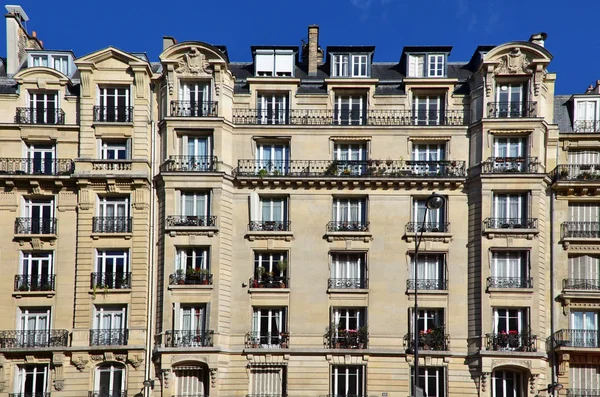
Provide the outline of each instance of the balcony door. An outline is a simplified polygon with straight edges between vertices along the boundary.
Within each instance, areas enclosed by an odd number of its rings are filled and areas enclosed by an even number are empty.
[[[414,284],[417,284],[418,289],[427,290],[445,290],[445,258],[443,254],[422,254],[418,255],[417,266],[417,272],[418,280],[415,280],[415,259],[414,254],[411,254],[410,278],[413,284],[411,289],[414,289]]]
[[[423,198],[413,198],[413,220],[416,224],[414,230],[420,232],[422,228],[427,232],[445,232],[445,206],[438,209],[427,209],[426,204],[427,199]]]
[[[525,84],[498,84],[496,87],[496,107],[495,112],[497,117],[503,118],[524,117],[527,109],[526,110],[527,93]]]
[[[520,288],[526,286],[525,282],[528,277],[529,270],[528,261],[528,252],[520,251],[494,251],[492,254],[492,259],[491,274],[495,281],[495,286],[500,287],[515,287]]]
[[[190,366],[186,365],[172,368],[176,378],[175,386],[176,390],[176,396],[183,397],[201,397],[208,396],[208,391],[209,383],[207,369],[199,366]]]
[[[336,365],[331,367],[331,396],[364,396],[365,394],[364,366],[342,366]]]
[[[365,288],[366,271],[365,254],[359,253],[331,253],[331,265],[330,276],[332,280],[330,282],[330,288]]]
[[[280,230],[280,226],[287,221],[287,198],[283,197],[260,197],[260,206],[261,214],[260,218],[263,225],[263,230]]]
[[[210,83],[205,81],[206,82],[181,82],[180,86],[179,95],[180,104],[179,109],[179,116],[198,117],[209,115],[212,111],[210,101]]]
[[[346,223],[348,227],[353,227],[356,223],[356,229],[358,230],[364,226],[366,218],[366,204],[363,199],[345,198],[334,198],[333,203],[333,210],[332,217],[333,221],[340,225],[344,226]]]
[[[29,219],[25,221],[29,223],[29,234],[50,234],[54,233],[54,204],[52,199],[35,199],[25,198],[24,200],[23,217]]]
[[[26,172],[29,174],[44,175],[51,175],[55,173],[55,165],[56,149],[55,145],[29,144],[26,150],[27,164],[27,168]]]
[[[441,95],[416,95],[413,99],[413,119],[415,125],[439,125],[444,124],[444,118],[445,96]]]
[[[106,364],[96,368],[95,383],[95,389],[98,394],[98,397],[120,397],[124,395],[125,389],[125,368],[120,365],[114,365]]]
[[[363,96],[343,96],[339,95],[335,97],[334,108],[334,124],[343,125],[364,125],[366,122],[366,118],[367,98]]]
[[[524,389],[523,377],[521,372],[506,370],[495,370],[492,374],[492,397],[524,397],[528,395]]]
[[[189,171],[207,171],[211,169],[212,163],[212,141],[210,135],[182,135],[180,139],[180,153],[183,157],[179,160],[180,164],[176,164],[177,168]]]
[[[93,325],[96,332],[96,340],[93,340],[93,345],[121,345],[125,344],[126,314],[126,308],[123,306],[95,306],[94,323]]]
[[[257,99],[258,123],[261,124],[287,124],[289,113],[288,96],[279,94],[260,94]]]
[[[433,330],[440,327],[444,327],[444,309],[423,309],[418,311],[417,321],[419,333],[426,333],[431,330]],[[411,315],[410,323],[411,323],[410,333],[414,332],[413,319],[415,315]]]
[[[182,215],[189,219],[190,218],[195,218],[204,220],[204,219],[209,213],[209,194],[206,192],[191,192],[187,191],[181,193],[181,203]]]
[[[42,396],[46,395],[48,388],[48,383],[49,377],[47,365],[19,365],[16,370],[16,374],[14,386],[14,393],[26,396]]]
[[[57,124],[58,97],[56,92],[30,92],[29,99],[29,107],[31,114],[29,122],[36,124]]]
[[[255,308],[253,315],[253,336],[263,348],[276,347],[280,346],[281,340],[280,333],[285,331],[286,323],[286,308]]]
[[[20,345],[24,347],[38,347],[47,346],[49,341],[50,319],[50,308],[20,308],[20,320],[18,325],[18,329],[23,332],[20,336]]]
[[[130,288],[128,275],[129,269],[128,258],[130,253],[126,250],[97,250],[96,281],[95,286],[101,288],[115,289]]]
[[[336,330],[350,330],[357,331],[358,329],[366,324],[366,309],[362,308],[332,308],[332,326],[334,326]]]
[[[208,270],[209,266],[208,261],[208,257],[209,253],[208,248],[202,247],[194,247],[192,248],[178,248],[176,254],[176,271],[180,271],[186,273],[195,273],[204,270]]]
[[[568,273],[569,277],[568,284],[568,288],[579,289],[583,289],[600,290],[600,256],[596,255],[577,255],[568,257],[568,267],[569,265]]]
[[[575,109],[576,113],[574,127],[575,132],[598,132],[598,122],[599,118],[598,113],[598,100],[591,100],[587,101],[583,100],[576,100],[576,107]]]
[[[101,230],[98,231],[118,233],[129,232],[129,199],[126,197],[112,197],[100,196],[98,199],[98,214]]]
[[[493,201],[493,216],[502,228],[506,227],[517,226],[526,227],[526,221],[528,213],[528,202],[526,194],[519,193],[517,194],[494,194]]]
[[[42,290],[45,288],[50,289],[52,285],[52,275],[53,257],[52,252],[22,252],[21,257],[21,280],[19,286],[19,290],[34,291]]]
[[[496,334],[496,343],[499,348],[505,350],[515,350],[523,346],[529,333],[529,313],[528,309],[512,308],[493,308],[493,333]]]
[[[333,160],[337,162],[338,174],[343,175],[362,175],[366,168],[364,162],[367,158],[367,145],[363,143],[350,144],[348,143],[334,143]]]
[[[289,168],[289,147],[287,143],[258,143],[256,151],[256,172],[260,174],[265,172],[269,175],[285,175]]]
[[[132,121],[129,108],[130,106],[130,95],[128,87],[99,87],[97,103],[99,107],[96,117],[96,121],[111,122],[130,122]]]
[[[571,340],[572,346],[583,347],[591,347],[595,348],[600,346],[598,339],[598,312],[592,311],[571,311],[571,334],[572,332]]]
[[[189,347],[201,347],[206,345],[205,339],[207,316],[207,307],[205,303],[201,305],[185,305],[180,308],[180,338],[179,345]]]
[[[499,170],[518,171],[524,171],[525,163],[525,157],[527,157],[527,137],[494,137],[494,146],[493,150],[495,159],[494,164],[494,168]]]

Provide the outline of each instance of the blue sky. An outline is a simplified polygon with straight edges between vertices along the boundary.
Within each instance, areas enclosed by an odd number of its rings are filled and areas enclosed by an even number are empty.
[[[153,60],[158,60],[164,34],[174,36],[178,41],[195,40],[227,45],[231,61],[250,61],[250,46],[271,44],[300,45],[301,40],[306,38],[308,24],[320,24],[320,43],[324,48],[328,45],[376,45],[375,61],[398,61],[403,45],[453,45],[450,61],[468,61],[477,45],[528,39],[531,33],[543,31],[549,34],[546,46],[555,57],[549,69],[558,74],[556,93],[563,94],[583,92],[591,84],[600,79],[600,43],[597,22],[600,11],[600,0],[542,1],[514,0],[284,0],[204,0],[186,1],[140,0],[16,0],[12,4],[20,4],[29,15],[28,30],[36,31],[47,49],[71,49],[80,56],[110,45],[128,51],[144,51]],[[1,42],[5,44],[5,29],[1,29]],[[0,53],[5,56],[5,47]]]

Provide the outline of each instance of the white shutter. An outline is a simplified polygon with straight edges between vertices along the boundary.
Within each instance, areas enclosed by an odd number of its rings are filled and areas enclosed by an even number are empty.
[[[282,73],[288,73],[293,76],[294,60],[293,51],[289,50],[287,51],[277,51],[275,55],[275,74]]]
[[[262,72],[272,73],[274,68],[274,54],[273,50],[257,50],[255,60],[256,73],[257,75]]]
[[[256,191],[252,191],[251,193],[250,191],[250,221],[252,222],[256,221],[260,221],[260,198],[257,192]]]

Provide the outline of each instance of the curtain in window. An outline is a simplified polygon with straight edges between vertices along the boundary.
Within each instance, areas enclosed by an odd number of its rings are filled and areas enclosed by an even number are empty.
[[[596,365],[570,365],[570,371],[571,389],[600,390],[600,366]]]
[[[205,376],[205,372],[199,367],[183,367],[183,368],[174,368],[175,375],[177,379],[176,386],[178,396],[187,397],[196,397],[205,395],[205,386],[204,382]]]
[[[254,367],[251,371],[251,395],[279,396],[283,395],[284,390],[283,387],[283,367],[271,366],[267,366],[263,367]]]
[[[569,257],[568,261],[569,263],[569,279],[584,280],[596,281],[595,285],[598,285],[600,270],[600,256],[592,255],[578,255]]]

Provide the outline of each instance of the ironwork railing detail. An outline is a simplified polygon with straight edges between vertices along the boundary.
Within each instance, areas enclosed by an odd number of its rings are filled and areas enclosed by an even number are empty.
[[[487,288],[533,288],[533,277],[497,277],[493,276],[487,278]]]
[[[369,222],[361,221],[330,221],[327,225],[327,232],[369,232]]]
[[[600,291],[600,279],[589,279],[571,278],[563,279],[562,286],[563,289],[586,290],[591,290]]]
[[[51,176],[70,175],[74,172],[74,162],[70,159],[49,159],[27,158],[0,158],[0,175],[4,174],[15,175],[47,175]]]
[[[289,395],[285,394],[278,394],[266,393],[262,393],[260,394],[246,394],[246,396],[244,397],[286,397]],[[190,396],[193,397],[204,397],[202,396]],[[176,397],[186,397],[184,396],[173,396]],[[342,396],[345,397],[354,397],[352,396]]]
[[[55,291],[55,274],[41,275],[36,275],[20,274],[15,276],[14,283],[14,291],[30,292],[33,291]]]
[[[575,222],[570,221],[561,223],[561,238],[600,238],[600,222]]]
[[[182,155],[173,155],[160,166],[162,172],[215,172],[218,159],[216,156],[204,156]]]
[[[124,391],[89,391],[88,393],[88,397],[127,397],[127,392],[126,390]]]
[[[408,222],[405,228],[406,233],[411,233],[420,232],[431,233],[440,232],[445,233],[449,232],[449,228],[450,222]]]
[[[213,285],[213,275],[207,270],[202,269],[193,273],[178,273],[169,275],[169,285]]]
[[[600,397],[600,389],[566,389],[566,393],[567,397]]]
[[[482,173],[537,173],[539,170],[540,164],[537,157],[489,157],[482,165]]]
[[[128,333],[128,329],[91,329],[89,338],[90,346],[108,346],[127,345]]]
[[[217,117],[218,113],[218,102],[214,101],[202,101],[198,102],[194,101],[171,101],[171,108],[170,115],[176,117]]]
[[[93,233],[132,233],[132,217],[93,217]]]
[[[484,220],[484,224],[486,229],[537,229],[537,218],[488,218]]]
[[[531,101],[527,101],[523,102],[488,102],[488,118],[530,118],[537,117],[537,102]]]
[[[102,289],[131,289],[131,272],[117,272],[113,273],[103,272],[98,272],[94,273],[91,273],[91,288]]]
[[[505,351],[533,352],[537,351],[537,335],[532,335],[528,332],[522,332],[510,331],[506,333],[486,334],[486,346],[488,350]]]
[[[8,396],[11,397],[50,397],[52,393],[48,392],[33,392],[31,393],[9,393]]]
[[[551,173],[553,181],[584,181],[588,183],[596,181],[600,181],[600,164],[563,164],[557,166]]]
[[[167,216],[167,226],[170,227],[215,227],[217,216],[197,216],[177,215]]]
[[[327,331],[324,336],[324,347],[332,349],[363,349],[368,348],[369,334],[366,326],[363,326],[358,329],[336,329],[334,324]]]
[[[133,162],[129,159],[110,160],[106,159],[104,160],[91,160],[92,166],[92,171],[131,171]]]
[[[286,277],[265,275],[263,276],[249,279],[249,284],[250,288],[289,288],[289,279]]]
[[[62,109],[50,108],[32,108],[18,107],[16,110],[15,122],[18,124],[38,124],[57,125],[61,125],[65,123],[65,113]]]
[[[328,289],[368,289],[368,279],[363,277],[364,278],[332,278],[328,279]]]
[[[418,343],[418,350],[447,351],[449,343],[449,335],[445,333],[445,328],[440,326],[419,332],[419,335],[417,339]],[[407,349],[413,351],[415,342],[414,333],[409,333],[404,336],[404,343]]]
[[[438,111],[416,110],[397,110],[371,109],[359,111],[350,111],[331,109],[283,109],[278,113],[255,109],[233,108],[233,123],[241,125],[272,124],[307,125],[361,125],[384,126],[409,126],[413,125],[436,126],[453,126],[468,125],[469,121],[467,112],[460,110],[444,110]]]
[[[291,231],[291,221],[251,221],[248,226],[249,231]]]
[[[573,132],[580,133],[595,133],[600,132],[600,120],[575,120],[573,127]]]
[[[94,122],[133,122],[133,106],[94,106]]]
[[[596,348],[600,348],[600,332],[597,330],[569,329],[562,329],[554,333],[553,340],[555,347],[573,347]]]
[[[214,331],[212,330],[170,330],[165,332],[164,342],[165,340],[165,347],[213,347]]]
[[[69,331],[65,330],[49,330],[12,330],[0,331],[0,348],[24,348],[47,347],[66,347],[68,344]]]
[[[416,280],[416,285],[418,290],[436,290],[443,291],[447,290],[447,280],[439,278],[437,279],[422,279]],[[415,279],[408,279],[406,284],[408,290],[415,290]]]
[[[258,332],[252,331],[245,334],[245,348],[288,348],[289,342],[289,333],[285,332],[277,332],[273,333],[265,332]]]
[[[249,159],[239,159],[238,167],[235,171],[236,176],[265,178],[269,177],[326,177],[369,178],[373,177],[392,178],[466,178],[466,167],[464,161],[454,160],[427,161],[415,160],[274,160],[268,161]]]
[[[29,234],[38,235],[38,234],[45,235],[43,234],[51,235],[56,234],[56,230],[57,218],[39,218],[23,217],[19,217],[15,219],[14,234],[27,235],[31,235]]]

